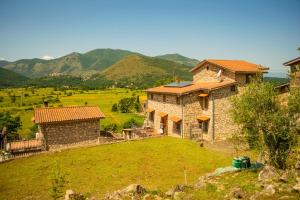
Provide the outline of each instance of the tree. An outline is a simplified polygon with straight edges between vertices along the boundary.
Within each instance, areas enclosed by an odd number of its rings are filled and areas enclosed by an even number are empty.
[[[16,99],[16,96],[13,94],[14,95],[10,96],[11,100],[11,103],[15,103]]]
[[[117,103],[114,103],[111,109],[112,112],[117,112],[118,111],[118,107]]]
[[[132,118],[128,120],[123,124],[123,128],[132,128],[133,126],[137,126],[138,124],[135,119]]]
[[[241,95],[232,98],[232,102],[233,106],[232,111],[232,117],[234,122],[241,127],[241,131],[247,142],[250,148],[259,150],[262,155],[266,155],[270,164],[277,168],[282,169],[286,168],[286,161],[292,148],[296,143],[297,139],[296,134],[295,118],[292,118],[290,110],[281,105],[277,100],[274,88],[271,83],[262,83],[255,81],[247,86]],[[296,97],[300,101],[299,97]]]
[[[8,139],[12,139],[18,137],[17,131],[22,127],[22,124],[19,116],[14,117],[8,112],[4,112],[0,113],[0,131],[2,131],[4,127],[6,127],[7,137]]]

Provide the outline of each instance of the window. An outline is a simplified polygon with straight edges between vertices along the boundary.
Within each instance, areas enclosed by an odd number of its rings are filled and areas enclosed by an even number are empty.
[[[150,94],[150,99],[153,100],[153,94]]]
[[[173,132],[180,135],[181,133],[181,123],[178,123],[174,122],[173,125]]]
[[[208,131],[208,121],[202,121],[200,122],[199,123],[199,128],[203,130],[202,131],[203,133],[207,133]]]
[[[236,86],[234,85],[232,86],[231,87],[231,91],[235,92],[236,90]]]
[[[201,105],[202,103],[201,107],[202,105],[202,109],[208,109],[209,103],[209,98],[207,97],[201,97],[202,100]]]
[[[163,102],[166,102],[166,95],[163,95]]]
[[[180,97],[177,96],[176,99],[176,103],[179,104],[180,104]]]
[[[152,113],[149,113],[149,119],[150,121],[154,121],[154,112],[150,112]]]
[[[207,70],[209,70],[209,66],[207,64],[206,69]]]
[[[246,83],[250,83],[252,76],[250,74],[246,74]]]

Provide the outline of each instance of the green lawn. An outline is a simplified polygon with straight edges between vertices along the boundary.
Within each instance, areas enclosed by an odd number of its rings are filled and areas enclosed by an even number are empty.
[[[126,121],[132,117],[140,123],[144,122],[143,121],[143,117],[140,115],[132,113],[125,113],[111,112],[111,108],[113,104],[118,102],[121,98],[130,97],[134,95],[139,95],[141,101],[145,101],[146,97],[144,92],[139,90],[121,89],[92,90],[87,91],[81,90],[77,90],[55,91],[54,88],[44,88],[34,89],[34,93],[31,88],[14,88],[12,89],[4,89],[0,90],[0,94],[3,98],[3,100],[0,104],[0,112],[5,111],[9,111],[13,114],[21,117],[22,124],[22,128],[19,132],[20,135],[26,137],[30,132],[29,128],[33,126],[33,122],[30,120],[33,116],[33,107],[43,106],[43,98],[50,98],[48,97],[56,98],[58,97],[60,101],[59,103],[51,103],[48,105],[52,106],[65,105],[63,106],[80,105],[85,105],[85,101],[89,105],[98,105],[104,113],[107,119],[101,120],[101,127],[110,123],[115,123],[120,126]],[[12,103],[8,94],[17,96],[15,103]],[[67,95],[68,93],[72,93],[71,97]],[[23,93],[23,99],[20,98]]]
[[[50,184],[49,175],[56,161],[59,163],[67,174],[67,178],[69,182],[66,186],[80,192],[98,197],[102,197],[105,194],[133,183],[140,183],[151,189],[168,190],[172,185],[184,183],[184,168],[186,168],[188,184],[192,183],[202,174],[213,171],[218,167],[227,166],[231,164],[231,156],[223,153],[210,150],[206,148],[201,148],[195,143],[189,140],[166,137],[155,138],[138,141],[134,141],[102,146],[74,149],[34,156],[0,164],[0,200],[28,199],[41,199],[46,200],[50,198],[49,193]]]

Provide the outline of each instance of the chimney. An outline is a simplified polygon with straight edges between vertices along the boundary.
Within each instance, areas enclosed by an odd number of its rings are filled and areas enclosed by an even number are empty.
[[[44,101],[44,107],[48,107],[48,100],[46,98]]]

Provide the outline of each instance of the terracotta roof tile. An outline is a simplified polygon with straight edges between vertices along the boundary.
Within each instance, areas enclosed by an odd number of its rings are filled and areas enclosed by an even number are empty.
[[[176,123],[179,123],[182,119],[179,117],[174,115],[170,117],[170,120]]]
[[[200,62],[197,66],[190,70],[192,72],[198,69],[206,63],[211,63],[218,66],[229,70],[238,73],[262,73],[267,72],[268,68],[264,68],[260,65],[241,60],[218,60],[208,59]]]
[[[231,85],[233,85],[237,82],[236,81],[232,81],[228,80],[229,81],[217,82],[207,82],[195,83],[191,85],[189,85],[185,87],[175,87],[161,86],[147,89],[146,92],[153,93],[167,93],[181,95],[191,92],[201,90],[213,90],[217,89]]]
[[[72,106],[70,107],[54,107],[42,108],[38,108],[34,110],[34,117],[35,123],[39,124],[48,123],[67,121],[94,119],[106,118],[98,106]]]
[[[200,116],[199,117],[198,115],[197,120],[202,121],[207,121],[211,119],[207,116],[203,115]]]

